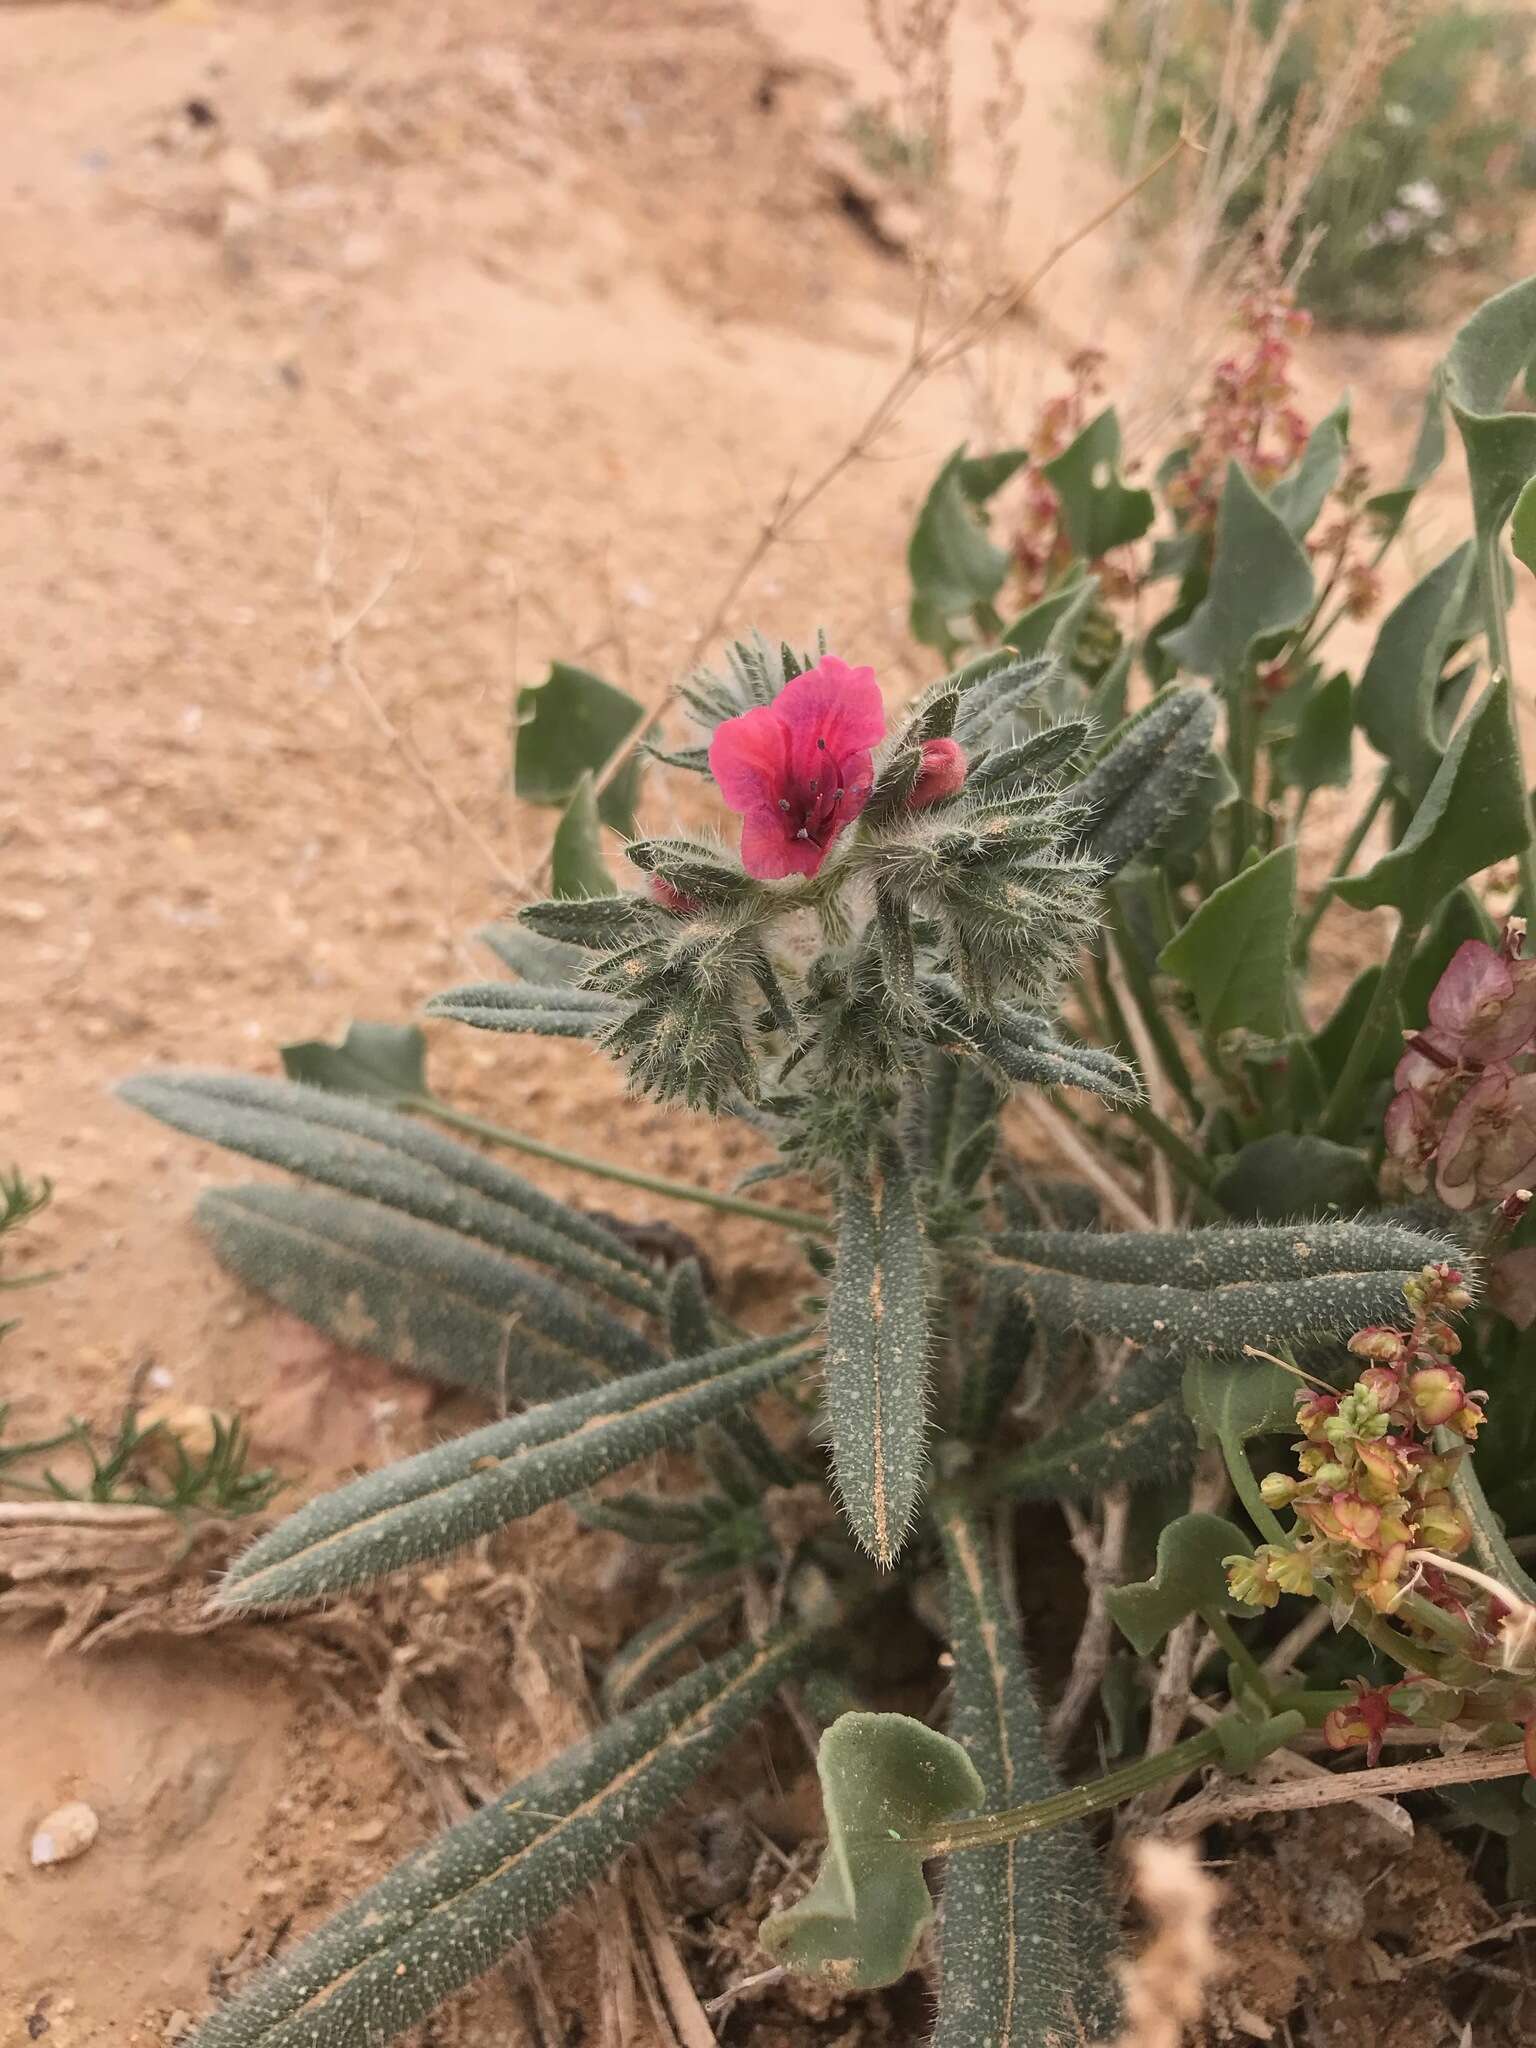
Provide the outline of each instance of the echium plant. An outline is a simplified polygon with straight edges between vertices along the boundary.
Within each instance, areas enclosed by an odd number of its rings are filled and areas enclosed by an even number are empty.
[[[952,652],[960,631],[998,641],[895,710],[866,666],[753,638],[684,690],[698,731],[660,759],[704,779],[721,808],[714,836],[634,837],[634,776],[555,760],[555,707],[583,690],[631,741],[637,706],[559,664],[524,723],[518,770],[570,802],[555,838],[552,897],[486,937],[511,977],[451,990],[431,1010],[479,1029],[590,1041],[657,1101],[745,1122],[771,1155],[729,1194],[582,1157],[456,1110],[431,1091],[419,1032],[374,1024],[286,1051],[287,1081],[203,1073],[131,1081],[127,1099],[180,1128],[301,1176],[205,1195],[200,1220],[231,1270],[325,1331],[486,1397],[493,1420],[308,1503],[238,1557],[216,1597],[241,1610],[330,1597],[487,1537],[551,1502],[669,1555],[660,1610],[608,1663],[592,1736],[484,1805],[258,1974],[200,2030],[200,2048],[363,2048],[412,2024],[572,1898],[694,1785],[785,1684],[829,1722],[819,1756],[828,1845],[816,1884],[763,1927],[770,1952],[851,1992],[910,1969],[934,1912],[924,1862],[946,1860],[936,1954],[939,2048],[1109,2040],[1119,2024],[1114,1923],[1087,1821],[1201,1766],[1242,1771],[1309,1728],[1373,1746],[1405,1715],[1470,1750],[1515,1743],[1531,1714],[1526,1582],[1479,1478],[1517,1380],[1472,1296],[1503,1205],[1383,1209],[1376,1169],[1401,1032],[1467,935],[1468,878],[1530,840],[1503,678],[1452,729],[1441,667],[1469,662],[1469,555],[1424,623],[1395,632],[1414,686],[1400,706],[1382,667],[1354,693],[1316,655],[1319,594],[1301,542],[1344,468],[1342,417],[1312,431],[1297,468],[1254,480],[1230,460],[1212,525],[1189,497],[1146,572],[1178,579],[1173,617],[1131,631],[1098,564],[1148,531],[1153,500],[1117,476],[1118,427],[1101,416],[1047,469],[1075,555],[1062,581],[1005,630],[994,606],[1010,567],[977,519],[1010,460],[953,458],[928,501],[913,548],[916,625]],[[1200,1681],[1201,1732],[1063,1787],[1009,1593],[1020,1503],[1095,1499],[1113,1485],[1145,1510],[1108,1611],[1139,1657],[1197,1616],[1221,1653]],[[1339,897],[1399,909],[1399,940],[1322,1031],[1309,1033],[1292,837],[1301,794],[1337,773],[1337,719],[1362,699],[1393,748],[1382,790],[1396,845]],[[660,1193],[756,1216],[804,1261],[796,1308],[768,1335],[732,1323],[692,1255],[659,1265],[619,1227],[557,1200],[432,1123]],[[1180,1177],[1198,1226],[1101,1231],[1091,1193],[1034,1174],[1008,1146],[1008,1099],[1043,1090],[1087,1107],[1083,1141],[1136,1165],[1144,1138]],[[1511,463],[1494,387],[1513,358],[1504,311],[1448,391],[1470,445],[1499,643]],[[1298,1673],[1272,1665],[1270,1600],[1326,1598],[1342,1634]],[[871,1644],[926,1644],[935,1726],[882,1711]],[[1220,1453],[1245,1520],[1169,1507],[1201,1440]],[[693,1448],[698,1482],[680,1494],[606,1484],[657,1450]],[[792,1209],[756,1193],[774,1175],[799,1175],[817,1199]],[[1499,1025],[1456,1009],[1459,1066]],[[611,881],[599,821],[625,831],[629,884]],[[1302,1434],[1289,1471],[1265,1440]],[[1155,694],[1128,709],[1138,663]]]

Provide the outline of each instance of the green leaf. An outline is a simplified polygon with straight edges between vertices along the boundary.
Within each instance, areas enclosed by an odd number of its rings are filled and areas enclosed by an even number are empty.
[[[535,1260],[654,1313],[662,1290],[651,1267],[616,1234],[477,1151],[453,1142],[431,1127],[355,1097],[343,1097],[306,1085],[261,1077],[188,1071],[138,1076],[119,1086],[121,1099],[183,1132],[355,1195],[499,1250]],[[416,1238],[429,1265],[452,1269],[452,1256],[432,1233]]]
[[[636,699],[584,669],[556,660],[544,684],[518,691],[514,788],[519,799],[563,808],[572,800],[585,774],[596,777],[641,724],[645,711]],[[628,836],[632,834],[640,771],[638,758],[628,763],[603,794],[599,806],[602,821]]]
[[[1234,1524],[1213,1514],[1188,1514],[1166,1525],[1157,1544],[1157,1569],[1151,1581],[1109,1589],[1102,1597],[1111,1617],[1139,1655],[1150,1655],[1167,1634],[1191,1613],[1206,1617],[1245,1612],[1228,1592],[1223,1559],[1234,1554],[1251,1555],[1252,1544]]]
[[[1400,530],[1418,492],[1438,470],[1443,461],[1446,447],[1443,398],[1438,377],[1426,397],[1415,447],[1401,485],[1367,499],[1366,510],[1378,521],[1382,543],[1392,540]]]
[[[1357,909],[1391,905],[1410,919],[1423,921],[1457,885],[1491,865],[1523,850],[1530,842],[1531,827],[1512,718],[1509,684],[1503,677],[1488,689],[1459,727],[1409,827],[1399,844],[1362,876],[1340,878],[1335,893]]]
[[[1014,1232],[995,1240],[1019,1289],[1048,1330],[1082,1329],[1160,1348],[1238,1352],[1246,1342],[1267,1348],[1316,1336],[1343,1336],[1371,1322],[1395,1320],[1402,1312],[1402,1288],[1427,1263],[1461,1261],[1454,1240],[1382,1221],[1316,1222],[1301,1226],[1231,1226],[1170,1233]]]
[[[958,1743],[901,1714],[848,1713],[840,1717],[822,1737],[817,1762],[829,1839],[818,1879],[802,1901],[765,1921],[759,1934],[763,1946],[789,1969],[823,1977],[843,1992],[877,1988],[897,1981],[910,1967],[920,1937],[932,1918],[932,1905],[923,1873],[923,1849],[906,1845],[905,1836],[981,1804],[986,1793],[976,1769]]]
[[[425,1007],[427,1015],[446,1018],[475,1028],[539,1036],[594,1039],[622,1015],[622,1006],[613,998],[599,992],[564,986],[546,987],[523,981],[471,984],[432,997]]]
[[[1063,667],[1070,665],[1081,625],[1100,597],[1098,578],[1084,572],[1075,574],[1064,588],[1040,600],[1002,630],[1002,639],[1024,657],[1054,656]]]
[[[1295,909],[1296,849],[1288,844],[1245,868],[1231,880],[1213,891],[1159,956],[1159,966],[1191,990],[1202,1027],[1212,1041],[1237,1028],[1271,1039],[1283,1038],[1291,1027],[1291,948]]]
[[[594,782],[590,772],[583,773],[557,826],[552,843],[550,869],[555,897],[580,899],[613,896],[619,893],[603,859],[601,822]]]
[[[418,1027],[352,1021],[339,1047],[320,1040],[285,1045],[279,1050],[287,1078],[345,1094],[361,1095],[393,1106],[430,1096],[425,1069],[425,1037]]]
[[[1121,435],[1117,414],[1111,406],[1089,423],[1063,453],[1041,467],[1060,499],[1062,523],[1075,553],[1094,562],[1114,548],[1136,541],[1148,531],[1156,512],[1151,492],[1127,487],[1120,479]]]
[[[1313,691],[1300,713],[1293,737],[1278,751],[1277,766],[1284,783],[1308,793],[1325,786],[1348,788],[1352,778],[1353,705],[1350,678],[1342,671]]]
[[[978,506],[984,506],[990,499],[1029,459],[1028,449],[1015,448],[998,451],[990,455],[966,458],[959,466],[959,480],[966,499]]]
[[[883,1567],[894,1563],[916,1510],[926,1464],[928,1352],[927,1251],[911,1179],[897,1146],[886,1142],[869,1176],[849,1175],[842,1190],[835,1271],[828,1299],[825,1403],[831,1434],[834,1485],[856,1539]]]
[[[1373,746],[1392,765],[1406,792],[1415,802],[1426,789],[1445,751],[1436,723],[1436,704],[1447,656],[1460,631],[1474,572],[1474,548],[1468,541],[1435,565],[1397,604],[1382,623],[1356,693],[1355,717]]]
[[[1536,575],[1536,477],[1523,488],[1514,510],[1511,533],[1511,543],[1514,555]]]
[[[1202,1446],[1217,1444],[1235,1456],[1246,1441],[1256,1435],[1295,1432],[1296,1396],[1302,1383],[1277,1366],[1258,1361],[1205,1358],[1191,1361],[1185,1369],[1182,1391],[1186,1410],[1197,1429]]]
[[[510,919],[481,929],[476,935],[515,977],[528,983],[551,987],[576,985],[587,964],[581,949],[543,936]]]
[[[1207,594],[1187,624],[1164,639],[1163,647],[1184,668],[1233,688],[1239,683],[1254,641],[1297,625],[1310,609],[1315,591],[1309,560],[1275,507],[1261,495],[1236,461],[1229,467],[1218,515],[1214,555]]]
[[[1071,792],[1084,813],[1085,844],[1112,876],[1131,860],[1161,847],[1193,802],[1208,767],[1217,717],[1216,699],[1202,688],[1165,689],[1110,736],[1093,768]]]
[[[739,1586],[714,1587],[682,1605],[673,1608],[628,1639],[607,1664],[600,1693],[605,1712],[613,1717],[629,1708],[652,1687],[669,1665],[706,1635],[739,1605],[741,1595]]]
[[[1320,513],[1341,472],[1348,445],[1350,406],[1347,395],[1313,428],[1299,464],[1293,473],[1273,486],[1269,501],[1297,542],[1304,540]]]
[[[1477,533],[1484,539],[1499,534],[1525,486],[1536,474],[1536,413],[1506,410],[1511,387],[1536,361],[1536,277],[1528,278],[1486,301],[1457,333],[1443,368],[1445,393],[1465,446]]]
[[[1332,1215],[1348,1217],[1377,1204],[1375,1178],[1359,1152],[1308,1133],[1275,1133],[1246,1144],[1218,1173],[1213,1189],[1216,1198],[1234,1220],[1267,1222]]]
[[[1083,1828],[1070,1825],[950,1857],[945,1873],[941,1995],[932,2048],[976,2048],[982,2042],[1029,2048],[1106,2039],[1116,2030],[1120,2014],[1113,1964],[1116,1947],[1114,1922],[1094,1847]],[[1049,1797],[1063,1789],[1046,1751],[1045,1733],[1018,1627],[996,1572],[987,1527],[975,1513],[951,1506],[940,1515],[953,1672],[950,1731],[980,1775],[986,1807],[997,1811]]]
[[[198,1200],[195,1215],[221,1264],[244,1282],[349,1349],[359,1350],[447,1384],[469,1388],[495,1401],[543,1401],[655,1360],[657,1354],[627,1325],[533,1270],[458,1235],[369,1202],[308,1189],[262,1184],[207,1191]]]
[[[1179,1364],[1163,1352],[1149,1351],[1126,1367],[1110,1390],[1091,1399],[1055,1429],[1025,1449],[991,1459],[978,1478],[987,1495],[1017,1500],[1082,1499],[1116,1482],[1150,1485],[1183,1473],[1193,1461],[1194,1436],[1177,1393]]]
[[[1223,1765],[1231,1773],[1247,1772],[1266,1757],[1290,1742],[1306,1728],[1305,1717],[1294,1708],[1275,1715],[1260,1713],[1253,1719],[1238,1713],[1225,1713],[1213,1725],[1221,1743]]]
[[[1349,986],[1334,1013],[1310,1041],[1313,1057],[1327,1089],[1334,1087],[1369,1015],[1381,973],[1380,964],[1367,967]],[[1381,1019],[1377,1052],[1367,1077],[1369,1081],[1380,1080],[1394,1068],[1402,1053],[1402,1010],[1393,1004],[1392,1014]]]
[[[428,1559],[443,1556],[552,1502],[580,1492],[639,1458],[687,1440],[697,1429],[812,1363],[803,1332],[745,1342],[633,1375],[609,1386],[570,1396],[433,1447],[312,1500],[236,1558],[218,1593],[221,1606],[244,1608],[280,1605],[332,1594]]]
[[[813,1637],[792,1630],[708,1663],[567,1751],[422,1848],[310,1936],[269,1964],[195,2033],[195,2048],[378,2048],[480,1975],[591,1883],[711,1768],[785,1680],[796,1675],[816,1652]]]
[[[920,643],[937,647],[948,661],[964,642],[952,630],[953,621],[963,618],[973,630],[968,637],[988,631],[994,620],[990,603],[1000,590],[1008,569],[1009,553],[993,544],[978,517],[966,484],[966,459],[964,443],[948,459],[931,488],[918,517],[908,548],[908,567],[912,590],[910,629]]]

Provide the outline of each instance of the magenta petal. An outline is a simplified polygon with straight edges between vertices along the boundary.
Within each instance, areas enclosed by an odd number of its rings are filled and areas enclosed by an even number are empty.
[[[872,667],[852,667],[828,654],[812,669],[790,680],[771,708],[790,730],[795,760],[823,750],[836,761],[879,744],[885,733],[884,705]],[[825,750],[815,747],[818,739],[826,741]]]
[[[748,811],[744,819],[740,849],[743,866],[750,875],[762,880],[781,879],[791,875],[814,875],[825,857],[825,848],[808,839],[800,839],[792,835],[776,805],[758,805]]]
[[[1513,993],[1514,979],[1509,965],[1496,950],[1477,940],[1467,940],[1457,948],[1429,999],[1429,1020],[1438,1030],[1454,1036],[1465,1034]]]
[[[710,770],[727,804],[738,813],[748,813],[756,804],[775,803],[784,792],[788,770],[788,732],[775,707],[757,707],[721,724],[713,735],[709,752]]]

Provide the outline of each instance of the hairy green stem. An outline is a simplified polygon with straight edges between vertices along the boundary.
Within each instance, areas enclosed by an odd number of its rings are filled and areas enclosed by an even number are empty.
[[[745,1198],[716,1192],[691,1183],[672,1180],[583,1155],[538,1140],[458,1110],[432,1096],[404,1096],[400,1106],[424,1111],[443,1123],[560,1166],[642,1189],[671,1200],[682,1200],[789,1229],[825,1237],[833,1235],[836,1227],[830,1219],[798,1210],[759,1203]]]
[[[1500,528],[1482,536],[1478,543],[1478,568],[1491,664],[1509,683],[1512,696],[1514,686],[1507,618],[1503,601],[1503,564]],[[1528,842],[1518,856],[1520,880],[1520,909],[1528,916],[1536,916],[1536,848]],[[1521,749],[1517,724],[1512,735],[1516,749]]]
[[[1339,856],[1336,873],[1324,882],[1311,908],[1297,930],[1293,947],[1293,958],[1298,968],[1305,967],[1313,935],[1333,898],[1336,882],[1348,873],[1376,817],[1391,791],[1393,773],[1389,767],[1381,776],[1364,811],[1356,823]]]
[[[1354,1134],[1360,1121],[1360,1097],[1376,1051],[1382,1025],[1391,1015],[1422,930],[1422,919],[1402,916],[1366,1013],[1318,1126],[1322,1137],[1342,1142]]]

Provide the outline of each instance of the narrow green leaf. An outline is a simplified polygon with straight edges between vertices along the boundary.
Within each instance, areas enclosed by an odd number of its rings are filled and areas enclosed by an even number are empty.
[[[138,1076],[120,1085],[119,1097],[176,1129],[517,1255],[534,1259],[642,1309],[656,1310],[661,1288],[651,1267],[618,1235],[494,1161],[413,1119],[314,1087],[253,1076],[186,1071]]]
[[[1366,968],[1349,986],[1333,1014],[1311,1040],[1311,1051],[1326,1088],[1331,1089],[1336,1083],[1348,1057],[1368,1019],[1382,971],[1378,964]],[[1391,1071],[1402,1054],[1402,1014],[1394,1004],[1391,1015],[1383,1016],[1379,1029],[1379,1045],[1367,1079],[1378,1080]]]
[[[1002,639],[1024,657],[1054,656],[1063,668],[1070,664],[1081,624],[1100,596],[1098,580],[1086,572],[1078,574],[1061,590],[1041,599],[1003,629]]]
[[[544,684],[518,691],[514,788],[519,799],[563,808],[575,795],[584,775],[596,776],[637,728],[645,714],[639,701],[595,675],[574,665],[555,661]],[[637,760],[628,764],[604,793],[599,805],[602,821],[627,836],[632,835],[640,766]]]
[[[618,889],[607,869],[602,850],[602,824],[592,774],[584,773],[571,797],[553,836],[550,863],[551,884],[556,897],[581,899],[617,895]]]
[[[950,457],[935,480],[919,514],[908,548],[908,567],[912,590],[910,629],[920,643],[937,647],[948,660],[963,642],[952,630],[954,621],[964,618],[974,635],[986,627],[992,601],[1002,586],[1010,560],[1007,552],[990,541],[966,487],[966,457],[964,443]]]
[[[639,1373],[608,1387],[573,1395],[433,1447],[313,1500],[237,1557],[219,1591],[220,1603],[228,1607],[272,1606],[323,1596],[450,1552],[557,1499],[579,1492],[643,1456],[688,1439],[694,1431],[809,1364],[815,1356],[800,1333],[746,1342]]]
[[[1233,1523],[1212,1514],[1189,1514],[1175,1520],[1162,1531],[1157,1548],[1157,1568],[1153,1578],[1145,1583],[1109,1589],[1104,1596],[1106,1609],[1138,1654],[1149,1655],[1170,1631],[1191,1613],[1205,1617],[1245,1612],[1228,1592],[1223,1559],[1234,1554],[1251,1555],[1252,1544]]]
[[[611,1717],[628,1709],[651,1688],[670,1665],[735,1610],[741,1600],[740,1586],[715,1587],[670,1610],[634,1635],[611,1658],[604,1673],[600,1694],[604,1709]]]
[[[1160,1351],[1149,1351],[1126,1368],[1110,1390],[1087,1401],[1060,1426],[1026,1448],[989,1461],[978,1479],[988,1496],[1021,1500],[1082,1499],[1118,1482],[1149,1485],[1180,1475],[1193,1463],[1194,1436],[1177,1391],[1180,1364]]]
[[[1513,726],[1509,682],[1503,678],[1489,688],[1459,727],[1403,839],[1364,875],[1340,878],[1335,893],[1359,909],[1391,905],[1407,918],[1423,921],[1460,882],[1521,851],[1530,843],[1531,825]]]
[[[910,1175],[897,1147],[887,1142],[868,1177],[849,1174],[842,1189],[835,1270],[828,1300],[825,1405],[830,1426],[834,1485],[854,1535],[882,1566],[890,1566],[900,1552],[920,1495],[927,1455],[928,1310],[926,1277],[927,1249]]]
[[[525,982],[546,987],[574,986],[588,963],[581,949],[544,937],[512,920],[506,920],[481,929],[476,935],[514,976]]]
[[[1376,1180],[1359,1152],[1310,1133],[1274,1133],[1246,1144],[1218,1173],[1212,1190],[1222,1206],[1235,1220],[1267,1223],[1293,1218],[1350,1217],[1377,1204]]]
[[[1071,793],[1083,811],[1085,844],[1111,876],[1131,860],[1162,846],[1190,806],[1210,762],[1210,748],[1217,721],[1216,699],[1202,688],[1167,689],[1120,727],[1103,747],[1097,763]]]
[[[762,1945],[791,1969],[825,1978],[841,1991],[877,1988],[897,1981],[911,1965],[919,1939],[932,1918],[932,1905],[923,1873],[923,1849],[907,1846],[905,1836],[982,1803],[985,1790],[974,1766],[959,1745],[920,1722],[898,1714],[845,1713],[821,1738],[817,1761],[829,1843],[814,1887],[794,1906],[769,1918],[759,1931]]]
[[[1212,1040],[1238,1028],[1273,1040],[1285,1037],[1291,1025],[1291,947],[1295,911],[1296,849],[1288,844],[1249,866],[1208,896],[1159,957],[1159,966],[1191,989],[1202,1026]]]
[[[1050,2048],[1108,2038],[1118,2025],[1120,2004],[1113,1970],[1116,1942],[1112,1915],[1094,1848],[1082,1826],[1068,1826],[950,1858],[945,1873],[941,1992],[932,2048]],[[954,1691],[949,1730],[980,1775],[987,1809],[998,1810],[1049,1797],[1063,1788],[1046,1752],[1044,1730],[1019,1632],[996,1571],[985,1526],[975,1514],[953,1506],[941,1514]]]
[[[1293,537],[1299,542],[1304,540],[1320,513],[1341,472],[1348,445],[1350,405],[1347,395],[1313,428],[1298,466],[1291,474],[1273,486],[1269,500]]]
[[[1453,1240],[1382,1221],[1224,1227],[1169,1233],[1019,1232],[998,1239],[1017,1285],[1048,1329],[1080,1328],[1158,1347],[1237,1351],[1246,1343],[1267,1347],[1317,1336],[1337,1336],[1402,1314],[1402,1288],[1426,1263],[1462,1258]]]
[[[1393,608],[1380,627],[1356,695],[1355,718],[1373,746],[1392,765],[1411,800],[1417,801],[1426,789],[1445,751],[1435,715],[1442,675],[1450,648],[1459,635],[1475,567],[1475,550],[1470,542],[1460,545],[1430,570]]]
[[[346,1094],[361,1095],[393,1106],[430,1095],[425,1068],[426,1040],[418,1027],[352,1021],[339,1047],[318,1040],[286,1045],[279,1049],[285,1075],[291,1080]]]
[[[1127,487],[1120,478],[1121,434],[1116,410],[1110,406],[1089,423],[1061,455],[1041,466],[1059,498],[1063,525],[1075,553],[1094,562],[1112,549],[1139,540],[1151,526],[1156,508],[1150,491]]]
[[[1526,568],[1536,574],[1536,477],[1523,488],[1514,510],[1511,531],[1511,543],[1514,554]]]
[[[457,1234],[351,1196],[263,1184],[207,1191],[194,1212],[220,1263],[245,1283],[340,1343],[440,1381],[479,1392],[499,1404],[544,1400],[653,1363],[657,1354],[628,1326],[536,1272]]]
[[[1218,515],[1214,555],[1207,594],[1187,624],[1164,639],[1163,648],[1184,668],[1233,688],[1238,684],[1255,641],[1299,624],[1313,603],[1313,577],[1307,557],[1276,508],[1260,494],[1241,467],[1234,461],[1229,467]]]
[[[1487,300],[1457,333],[1444,365],[1445,393],[1465,446],[1477,533],[1484,539],[1499,534],[1525,486],[1536,474],[1536,413],[1508,409],[1511,388],[1536,360],[1536,277],[1530,277]]]
[[[235,2000],[204,2023],[193,2038],[196,2048],[378,2048],[484,1972],[582,1890],[685,1793],[815,1652],[814,1638],[795,1630],[737,1650],[688,1675],[523,1780],[416,1853],[305,1940],[261,1971]]]
[[[1309,793],[1323,786],[1347,788],[1352,780],[1354,715],[1350,679],[1343,670],[1312,692],[1299,716],[1293,736],[1278,752],[1277,766],[1285,784]]]
[[[615,999],[599,992],[563,986],[547,987],[524,981],[472,984],[442,992],[426,1004],[427,1015],[446,1018],[475,1028],[538,1036],[591,1039],[596,1037],[622,1014],[622,1007]]]

